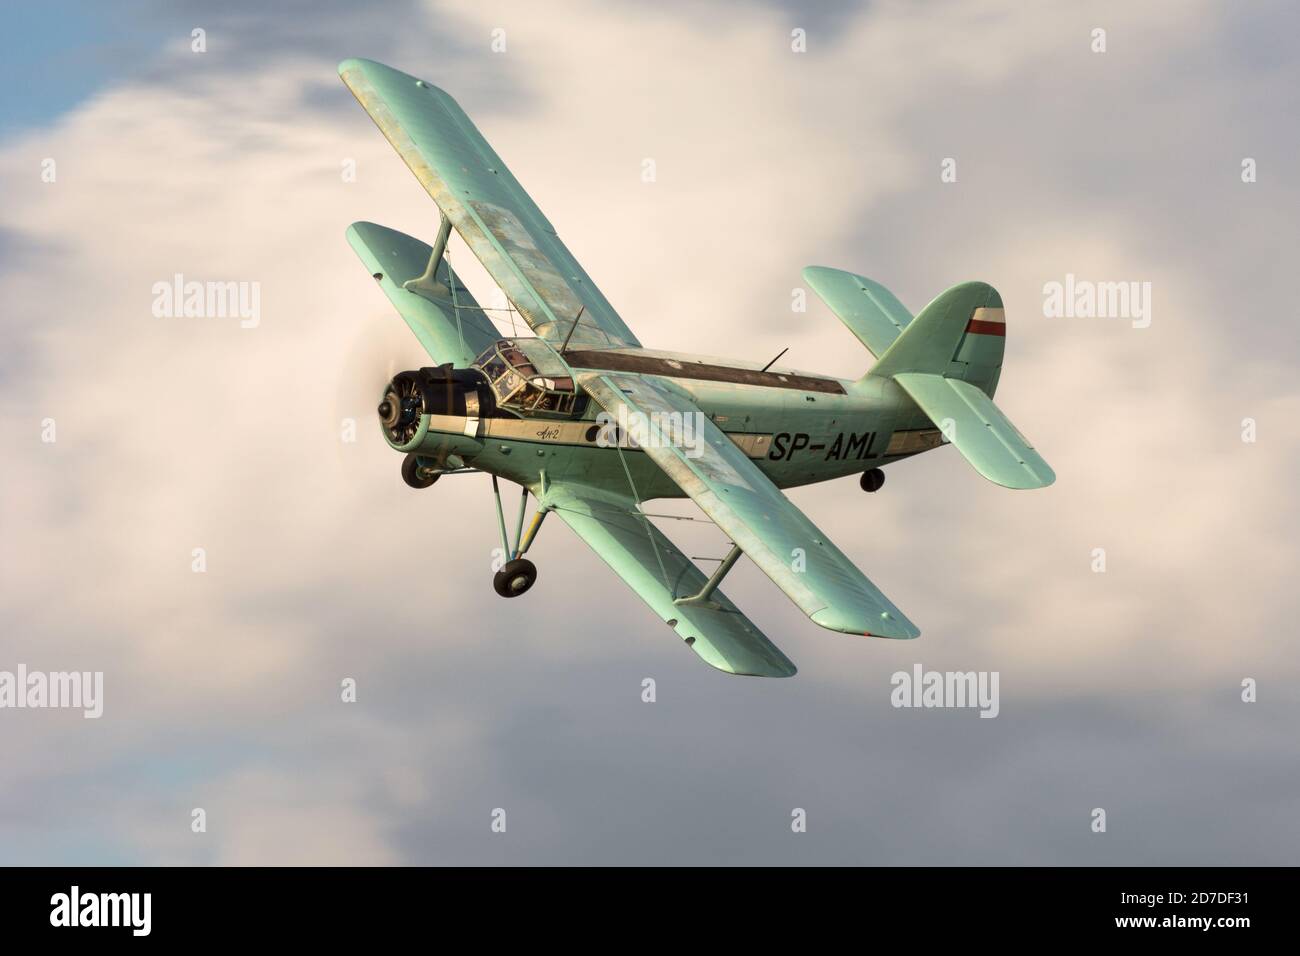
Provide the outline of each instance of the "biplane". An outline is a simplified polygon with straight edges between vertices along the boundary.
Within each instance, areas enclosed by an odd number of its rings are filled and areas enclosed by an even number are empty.
[[[850,380],[768,365],[645,348],[563,243],[554,227],[451,96],[430,83],[376,62],[350,58],[339,65],[342,79],[438,206],[441,221],[433,246],[384,226],[358,221],[347,229],[348,241],[432,360],[429,366],[397,373],[384,387],[377,410],[386,443],[404,456],[401,473],[409,486],[426,489],[445,475],[471,471],[491,475],[502,550],[492,586],[501,597],[516,598],[532,588],[538,571],[527,555],[547,514],[565,523],[705,662],[730,674],[790,677],[797,668],[718,587],[744,554],[815,624],[834,631],[877,638],[915,639],[919,629],[780,490],[859,474],[863,490],[877,492],[891,463],[950,443],[983,477],[1008,488],[1039,488],[1054,481],[1053,471],[992,401],[1001,371],[1006,326],[1002,299],[983,281],[956,284],[913,315],[882,285],[861,275],[822,266],[803,269],[803,279],[876,359],[863,376]],[[717,568],[706,574],[649,519],[647,500],[689,497],[732,543]],[[505,336],[451,267],[444,251],[454,228],[533,334]],[[499,481],[523,488],[513,535],[508,534]],[[536,507],[525,532],[529,497]]]

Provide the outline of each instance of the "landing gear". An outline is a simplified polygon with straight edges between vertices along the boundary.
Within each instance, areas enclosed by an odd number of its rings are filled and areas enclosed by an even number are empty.
[[[868,470],[863,473],[860,480],[860,484],[863,490],[870,493],[878,491],[883,485],[885,481],[885,473],[879,468],[874,468]]]
[[[531,561],[523,558],[516,558],[508,563],[494,575],[493,586],[497,594],[506,598],[512,598],[523,594],[531,588],[537,577],[537,569]]]
[[[507,537],[505,518],[497,479],[495,475],[491,478],[501,539],[501,552],[510,558],[494,576],[493,587],[497,594],[506,598],[516,597],[528,591],[537,580],[537,568],[532,562],[522,557],[532,544],[549,508],[539,507],[526,534],[524,532],[524,520],[529,492],[526,487],[522,490],[513,543]]]
[[[442,476],[437,471],[420,466],[418,456],[412,454],[406,454],[401,467],[401,475],[407,485],[415,489],[424,489],[435,483]]]

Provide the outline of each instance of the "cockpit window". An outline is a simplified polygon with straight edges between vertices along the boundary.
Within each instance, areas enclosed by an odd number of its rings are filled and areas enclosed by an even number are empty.
[[[495,387],[499,398],[503,400],[517,390],[523,383],[523,379],[513,371],[509,371],[496,381]]]
[[[534,410],[537,406],[539,400],[545,397],[547,393],[531,384],[526,384],[524,388],[513,397],[513,403],[526,410]]]
[[[521,349],[509,340],[502,340],[483,352],[474,363],[481,368],[491,383],[499,405],[504,408],[522,414],[572,415],[576,407],[576,391],[573,379],[569,377],[553,378],[542,376]]]

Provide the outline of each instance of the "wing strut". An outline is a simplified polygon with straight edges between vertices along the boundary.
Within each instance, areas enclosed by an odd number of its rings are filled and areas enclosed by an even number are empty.
[[[403,283],[403,289],[426,297],[445,300],[452,295],[452,290],[436,278],[438,266],[443,258],[452,225],[450,219],[442,214],[438,233],[424,273]]]
[[[713,608],[720,607],[712,599],[712,595],[723,579],[735,564],[743,552],[738,545],[733,544],[731,550],[698,593],[692,596],[675,599],[674,604],[678,606],[699,606]]]

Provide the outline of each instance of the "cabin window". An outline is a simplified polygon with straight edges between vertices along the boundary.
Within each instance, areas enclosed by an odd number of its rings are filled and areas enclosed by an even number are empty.
[[[489,380],[502,408],[522,414],[572,415],[577,407],[575,382],[569,377],[550,378],[540,375],[523,351],[508,340],[502,340],[483,352],[474,363],[481,369]]]

